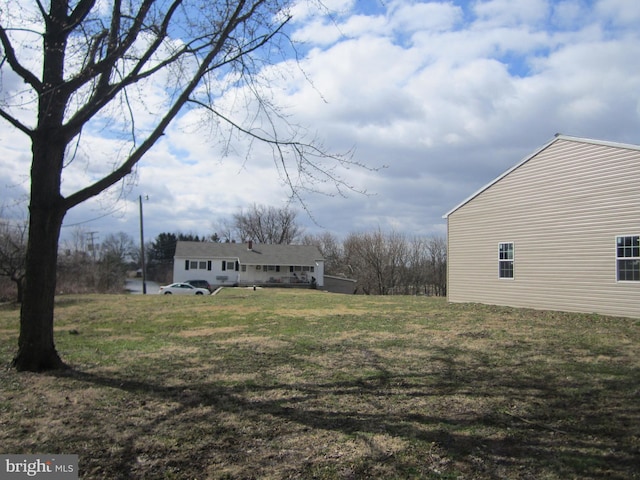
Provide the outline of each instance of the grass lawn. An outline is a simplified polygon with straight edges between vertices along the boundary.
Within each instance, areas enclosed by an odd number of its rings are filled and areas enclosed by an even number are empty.
[[[226,289],[216,296],[202,297],[100,295],[59,297],[56,307],[56,347],[72,370],[47,374],[18,373],[8,367],[17,345],[19,308],[0,306],[0,453],[38,453],[79,454],[82,479],[359,479],[363,478],[530,479],[640,478],[640,320],[473,305],[448,305],[445,300],[420,297],[373,297],[338,295],[306,290],[264,290]]]

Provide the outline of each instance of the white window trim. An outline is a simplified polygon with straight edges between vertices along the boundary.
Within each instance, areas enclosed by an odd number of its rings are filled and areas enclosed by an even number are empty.
[[[640,257],[618,257],[617,252],[617,239],[619,238],[640,236],[640,233],[634,233],[630,234],[619,234],[614,236],[614,246],[615,244],[614,252],[615,266],[614,271],[615,279],[616,283],[633,284],[639,284],[640,282],[633,280],[619,280],[618,261],[620,259],[628,259],[632,260],[636,259],[640,261]]]
[[[502,241],[498,243],[498,279],[502,281],[515,281],[515,241]],[[500,261],[511,261],[512,265],[513,276],[509,277],[504,277],[500,276]],[[500,246],[506,244],[511,244],[513,247],[513,258],[509,260],[500,259]]]

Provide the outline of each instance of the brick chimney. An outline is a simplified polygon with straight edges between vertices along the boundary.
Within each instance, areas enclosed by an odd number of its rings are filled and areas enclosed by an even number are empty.
[[[249,239],[247,248],[250,252],[252,249],[253,243],[251,239],[250,241]]]

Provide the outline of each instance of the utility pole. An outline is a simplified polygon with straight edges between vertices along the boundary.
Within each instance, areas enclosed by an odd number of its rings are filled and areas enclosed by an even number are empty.
[[[94,231],[86,232],[87,233],[85,234],[89,236],[89,245],[88,247],[92,255],[94,263],[96,260],[96,250],[97,246],[94,242],[94,235],[98,233],[99,232]]]
[[[146,288],[146,276],[145,259],[144,244],[143,221],[143,212],[142,199],[142,195],[140,195],[139,198],[140,225],[140,233],[141,255],[142,281],[142,285],[143,289],[142,293],[145,294],[147,293]]]

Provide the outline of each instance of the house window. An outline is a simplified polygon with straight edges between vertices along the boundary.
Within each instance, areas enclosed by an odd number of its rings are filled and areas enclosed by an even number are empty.
[[[185,270],[198,270],[196,269],[205,270],[211,270],[212,264],[211,260],[207,261],[201,261],[185,260]]]
[[[499,243],[499,278],[514,278],[514,242],[509,242],[507,243]]]
[[[222,264],[222,271],[231,270],[229,271],[237,270],[235,261],[224,261],[223,259]]]
[[[617,277],[617,281],[640,281],[640,235],[635,235],[631,236],[620,236],[616,237],[616,241]]]

